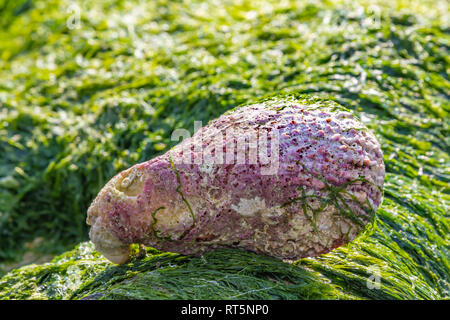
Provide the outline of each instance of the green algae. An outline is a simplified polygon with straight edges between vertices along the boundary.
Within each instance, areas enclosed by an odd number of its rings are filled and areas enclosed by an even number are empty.
[[[316,178],[323,182],[324,186],[324,191],[327,192],[326,196],[307,195],[304,187],[297,189],[302,192],[301,197],[293,198],[281,205],[281,208],[301,201],[301,210],[313,228],[315,233],[319,235],[316,223],[316,216],[325,209],[331,203],[337,210],[338,215],[344,216],[350,220],[355,224],[362,228],[366,225],[365,221],[355,212],[351,209],[343,198],[342,194],[349,196],[353,201],[358,202],[355,196],[345,190],[347,187],[356,182],[362,182],[375,185],[361,176],[355,179],[350,180],[338,186],[333,185],[328,183],[322,175],[313,173],[314,170],[310,170],[305,166],[298,162],[297,164],[301,166],[311,177]],[[366,197],[367,208],[362,205],[360,208],[368,215],[367,224],[373,225],[376,222],[375,217],[376,211]],[[306,201],[309,199],[318,200],[321,204],[316,210]],[[308,210],[312,213],[312,217],[307,214]],[[380,190],[380,186],[376,188]]]
[[[186,206],[187,207],[192,218],[192,223],[190,227],[185,230],[182,234],[179,239],[180,240],[184,239],[187,234],[194,228],[196,224],[196,220],[195,215],[192,208],[190,204],[185,197],[182,191],[181,190],[182,185],[181,183],[181,179],[179,173],[174,164],[173,161],[171,153],[169,151],[169,158],[171,167],[174,172],[175,173],[178,185],[177,186],[176,191],[181,197]]]
[[[122,266],[112,266],[86,243],[57,257],[50,264],[26,266],[12,271],[0,279],[0,298],[79,299],[84,298],[246,298],[299,299],[303,298],[424,299],[449,298],[449,183],[450,179],[449,30],[448,4],[444,1],[282,1],[227,1],[226,6],[210,1],[80,1],[81,17],[79,28],[69,29],[66,23],[72,13],[67,10],[72,1],[0,1],[0,264],[19,259],[26,250],[25,244],[38,237],[46,239],[34,254],[61,253],[88,239],[85,221],[87,207],[100,189],[114,174],[132,165],[166,152],[175,143],[169,139],[174,128],[191,128],[195,120],[208,121],[237,105],[253,102],[274,94],[308,94],[314,99],[330,99],[350,110],[375,134],[383,150],[386,173],[383,205],[378,209],[372,231],[349,245],[317,258],[304,259],[291,264],[235,250],[222,250],[199,257],[184,257],[148,249],[149,256]]]
[[[153,220],[151,224],[149,225],[149,229],[157,239],[163,239],[158,235],[159,231],[154,229],[154,227],[158,221],[157,222],[156,213],[160,210],[162,210],[166,208],[164,206],[157,208],[151,215]],[[168,236],[167,240],[171,240],[170,236],[169,238]]]

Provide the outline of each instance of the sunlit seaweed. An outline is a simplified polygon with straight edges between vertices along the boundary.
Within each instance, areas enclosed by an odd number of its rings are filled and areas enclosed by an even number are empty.
[[[379,208],[370,234],[357,238],[352,244],[316,258],[303,259],[291,264],[236,250],[220,250],[201,257],[189,258],[148,249],[149,256],[119,267],[110,266],[87,242],[57,257],[49,264],[17,268],[0,279],[0,298],[208,298],[289,299],[314,298],[425,299],[448,298],[450,273],[449,252],[449,91],[448,67],[449,47],[448,4],[444,1],[381,1],[288,2],[242,1],[224,7],[208,5],[207,1],[174,2],[158,1],[82,1],[80,29],[67,29],[69,1],[56,0],[44,1],[0,0],[0,261],[8,271],[7,262],[20,259],[29,243],[40,236],[44,241],[33,253],[60,253],[87,239],[86,209],[98,191],[116,172],[167,151],[175,143],[169,139],[175,128],[191,128],[194,120],[209,121],[232,107],[278,92],[309,94],[333,100],[353,111],[376,135],[383,149],[386,174],[383,205]],[[371,287],[372,279],[379,279],[379,287]]]

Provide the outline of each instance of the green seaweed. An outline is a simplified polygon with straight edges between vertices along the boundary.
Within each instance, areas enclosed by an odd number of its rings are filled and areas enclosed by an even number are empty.
[[[158,235],[158,234],[160,231],[154,229],[154,225],[155,226],[157,222],[156,214],[159,210],[166,209],[164,208],[166,207],[162,206],[153,211],[152,215],[151,213],[152,218],[152,222],[149,226],[150,231],[152,231],[153,235],[158,239],[166,239],[169,241],[173,240],[169,237],[163,238]]]
[[[54,299],[73,298],[245,298],[298,299],[302,298],[421,299],[449,298],[450,263],[449,258],[450,105],[448,5],[445,0],[429,1],[410,0],[306,1],[231,0],[219,5],[210,1],[137,1],[0,0],[0,266],[7,274],[0,279],[0,298],[26,298]],[[83,243],[74,250],[62,253],[89,238],[85,221],[87,208],[102,186],[119,171],[166,152],[176,143],[169,138],[176,128],[191,128],[195,120],[208,121],[237,106],[274,96],[299,95],[311,101],[333,101],[354,113],[376,136],[383,150],[386,173],[383,204],[378,210],[370,234],[320,257],[304,259],[291,264],[237,250],[222,250],[199,257],[184,257],[147,248],[149,256],[122,266],[113,266],[98,255],[89,243]],[[47,264],[10,268],[31,252],[36,257],[48,254],[62,254]],[[74,3],[79,5],[81,15],[78,27],[70,29],[67,24],[75,17],[68,7]],[[36,239],[43,239],[36,248],[32,245]]]
[[[316,218],[318,214],[326,209],[329,204],[333,205],[337,210],[337,215],[344,216],[363,229],[366,224],[374,225],[375,217],[376,212],[367,197],[366,200],[367,208],[363,206],[359,207],[369,216],[367,223],[363,220],[359,213],[353,211],[341,195],[345,194],[351,197],[353,201],[358,202],[355,196],[346,191],[347,187],[356,182],[360,182],[375,185],[360,175],[357,179],[352,179],[338,186],[335,186],[327,182],[325,178],[319,173],[315,174],[305,166],[297,161],[297,165],[301,166],[304,171],[312,177],[318,179],[323,182],[324,186],[322,193],[326,192],[326,196],[306,195],[305,187],[299,187],[298,190],[302,192],[301,196],[291,199],[279,207],[283,208],[301,201],[301,208],[303,214],[311,225],[315,233],[320,236],[316,223]],[[319,208],[315,209],[306,201],[309,199],[318,200],[321,204]],[[311,218],[308,214],[308,210],[313,213]],[[375,186],[379,189],[381,187]]]
[[[0,289],[8,286],[15,289],[7,291],[0,290],[0,299],[21,299],[25,298],[42,299],[206,299],[285,299],[352,298],[335,287],[328,283],[316,272],[288,264],[284,264],[275,259],[237,250],[223,249],[208,253],[200,257],[187,257],[172,253],[159,252],[154,249],[148,249],[148,256],[141,259],[135,258],[129,263],[119,266],[112,265],[95,251],[92,243],[87,242],[79,245],[73,250],[53,259],[51,263],[40,266],[30,266],[15,270],[0,280]],[[16,282],[18,275],[29,280]],[[241,264],[244,259],[247,264]]]
[[[196,221],[195,215],[190,204],[185,197],[181,189],[182,188],[180,175],[173,162],[171,153],[169,151],[169,158],[171,167],[174,172],[176,176],[178,185],[177,186],[176,191],[181,197],[183,201],[186,205],[193,220],[191,226],[184,231],[180,237],[179,240],[183,240],[188,233],[195,227]]]

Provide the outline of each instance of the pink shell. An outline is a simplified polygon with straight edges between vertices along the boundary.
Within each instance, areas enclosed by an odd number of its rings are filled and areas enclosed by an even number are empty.
[[[216,119],[163,155],[135,166],[116,175],[102,190],[89,208],[87,222],[92,226],[90,235],[98,250],[113,262],[122,263],[128,259],[128,246],[133,243],[141,243],[158,249],[186,254],[197,254],[220,247],[236,247],[284,259],[296,259],[325,253],[353,239],[373,217],[381,201],[385,170],[380,146],[373,135],[348,112],[331,102],[317,101],[313,103],[289,97],[282,100],[271,100],[238,108]]]

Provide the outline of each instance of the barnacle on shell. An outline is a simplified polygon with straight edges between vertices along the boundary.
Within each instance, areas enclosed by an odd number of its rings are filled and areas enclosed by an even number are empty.
[[[289,96],[280,99],[274,98],[258,103],[237,108],[214,120],[165,154],[121,172],[108,182],[90,206],[87,221],[91,226],[90,236],[96,247],[106,258],[115,263],[128,261],[130,244],[137,243],[148,245],[158,249],[186,254],[197,254],[220,247],[236,247],[284,259],[295,259],[322,254],[354,239],[373,218],[382,198],[385,170],[380,146],[372,133],[347,110],[333,102],[316,99],[302,99]]]

